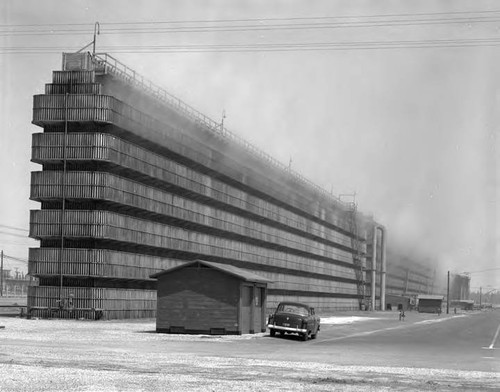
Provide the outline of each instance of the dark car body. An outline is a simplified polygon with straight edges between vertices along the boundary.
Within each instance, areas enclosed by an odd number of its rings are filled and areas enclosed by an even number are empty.
[[[313,340],[317,335],[320,329],[320,317],[315,314],[314,308],[311,307],[305,304],[294,302],[281,302],[273,314],[269,316],[268,322],[268,326],[271,336],[275,336],[275,332],[279,332],[283,335],[287,333],[297,333],[303,340],[307,340],[310,336]]]

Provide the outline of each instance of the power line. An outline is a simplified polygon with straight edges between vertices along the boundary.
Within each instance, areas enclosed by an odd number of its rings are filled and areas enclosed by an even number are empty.
[[[0,228],[1,227],[14,230],[26,232],[28,232],[30,231],[26,229],[13,226],[6,225],[0,224]]]
[[[102,46],[102,51],[110,53],[181,53],[224,52],[275,52],[292,51],[349,50],[428,48],[459,47],[496,46],[500,44],[500,38],[480,38],[476,39],[428,40],[404,41],[373,41],[329,42],[281,43],[215,44],[169,45],[118,45]],[[59,47],[34,47],[0,47],[0,53],[7,54],[29,54],[58,53],[62,51],[75,50],[77,48]]]
[[[335,29],[358,28],[394,27],[395,26],[401,27],[425,25],[444,25],[466,23],[489,23],[500,22],[500,18],[495,18],[486,20],[469,20],[471,19],[441,21],[437,20],[417,21],[371,22],[366,22],[326,24],[300,24],[278,25],[219,26],[203,27],[179,27],[139,29],[101,29],[101,35],[164,34],[185,33],[213,33],[236,32],[282,31],[289,30],[316,30]],[[0,31],[0,36],[17,36],[21,37],[26,36],[66,36],[89,35],[89,30],[26,30],[24,31]]]
[[[458,11],[442,12],[420,13],[375,14],[369,15],[347,15],[327,16],[291,17],[269,18],[251,18],[229,19],[215,19],[181,20],[158,21],[114,22],[104,22],[100,24],[113,25],[148,25],[171,24],[204,23],[218,23],[241,22],[298,21],[305,20],[326,20],[359,19],[382,18],[407,17],[422,17],[450,15],[460,15],[495,14],[500,14],[500,10],[480,10],[476,11]],[[0,28],[11,27],[44,27],[67,26],[84,26],[93,27],[95,23],[62,23],[40,24],[8,24],[0,25]]]
[[[136,28],[126,27],[102,28],[102,34],[145,34],[188,33],[261,31],[265,30],[278,31],[282,30],[327,29],[400,26],[407,26],[437,24],[484,23],[491,23],[500,21],[499,16],[477,16],[442,18],[428,18],[414,19],[418,15],[400,14],[407,19],[388,19],[364,21],[355,20],[343,21],[349,17],[319,17],[297,18],[254,19],[199,21],[142,22],[118,23],[107,23],[102,26],[141,26]],[[0,31],[0,35],[4,36],[45,35],[74,35],[89,34],[89,29],[74,29],[75,26],[91,26],[86,24],[79,24],[43,25],[4,25],[0,27],[8,30]],[[294,22],[293,23],[269,24],[261,23],[265,21]],[[258,22],[257,24],[245,24],[219,25],[223,23],[241,23]],[[192,25],[196,23],[210,23],[213,25]],[[18,27],[31,28],[23,30],[13,30]],[[300,21],[315,21],[306,23],[296,23]],[[189,26],[177,26],[180,24],[186,24]],[[145,26],[159,26],[163,27],[142,27]],[[54,28],[54,26],[64,27],[66,28]],[[429,16],[433,14],[421,14]],[[356,19],[354,16],[349,19]]]
[[[1,245],[9,245],[9,247],[25,248],[29,248],[31,246],[38,245],[35,243],[33,243],[37,240],[29,238],[31,239],[29,239],[31,243],[23,243],[17,242],[7,241],[3,239],[1,241]]]
[[[499,270],[500,270],[500,267],[496,267],[498,268],[493,268],[481,270],[473,271],[467,271],[466,274],[470,274],[486,272],[490,271]]]
[[[21,258],[8,255],[7,256],[4,252],[4,258],[7,259],[14,261],[21,262],[27,264],[30,262],[26,259]]]
[[[22,235],[14,233],[4,232],[6,231],[0,231],[0,235],[1,234],[12,236],[23,238],[30,238],[26,235]]]

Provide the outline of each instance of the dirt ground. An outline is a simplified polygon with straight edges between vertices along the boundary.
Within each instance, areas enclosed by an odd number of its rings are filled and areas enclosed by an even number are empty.
[[[240,391],[450,391],[477,390],[500,391],[500,374],[491,372],[376,366],[341,366],[337,357],[322,363],[310,359],[316,348],[311,343],[273,339],[266,334],[236,336],[170,335],[155,333],[155,320],[125,322],[121,321],[32,320],[17,318],[0,318],[0,348],[0,391]],[[352,316],[339,322],[340,318],[331,318],[331,323],[344,324],[345,331],[361,331],[379,327],[385,322],[383,318],[367,318]]]

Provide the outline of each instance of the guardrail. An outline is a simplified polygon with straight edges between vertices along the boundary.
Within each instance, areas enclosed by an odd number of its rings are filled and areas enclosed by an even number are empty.
[[[317,192],[329,199],[345,207],[345,203],[339,198],[292,169],[259,148],[253,145],[241,137],[225,128],[220,124],[168,92],[163,88],[158,86],[118,60],[106,53],[97,53],[93,55],[93,60],[97,71],[108,72],[123,79],[127,82],[140,88],[162,102],[167,104],[175,110],[195,122],[202,125],[211,132],[234,142],[245,149],[253,155],[263,160],[269,164],[285,172],[297,181],[313,189]]]

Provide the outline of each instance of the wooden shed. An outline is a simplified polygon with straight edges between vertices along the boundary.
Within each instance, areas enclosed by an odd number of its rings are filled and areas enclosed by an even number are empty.
[[[441,313],[442,305],[444,298],[443,296],[435,295],[418,295],[417,300],[418,298],[418,311],[426,313]]]
[[[241,334],[261,332],[266,332],[266,308],[267,286],[269,280],[246,270],[230,265],[197,260],[150,275],[158,280],[157,289],[157,304],[156,331],[164,333],[209,334]]]

